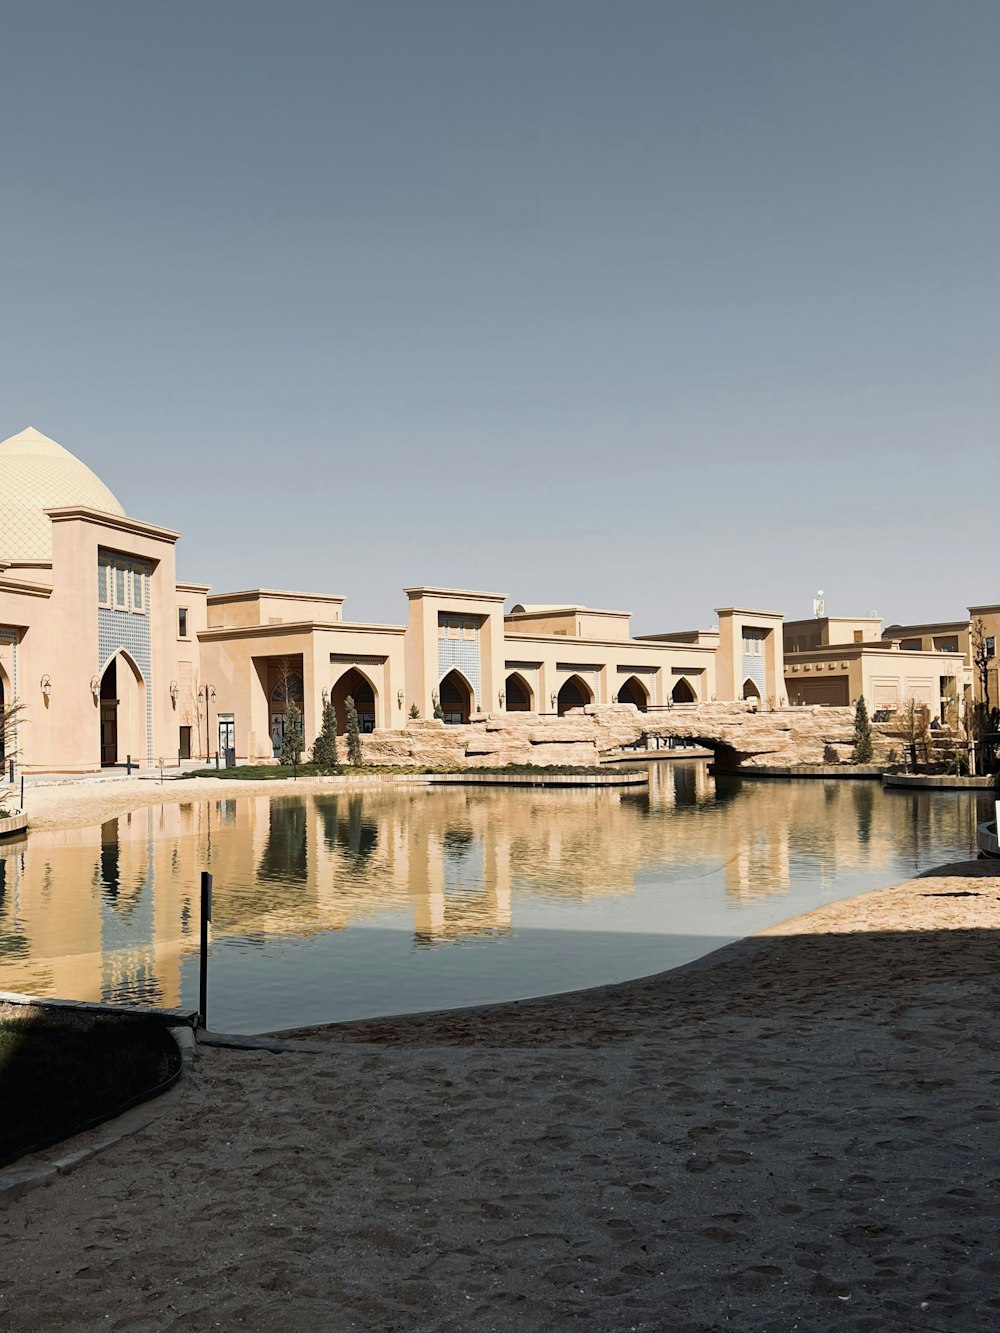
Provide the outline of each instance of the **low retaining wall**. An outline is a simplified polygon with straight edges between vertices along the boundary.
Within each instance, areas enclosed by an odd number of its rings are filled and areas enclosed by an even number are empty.
[[[990,857],[1000,858],[1000,838],[998,838],[998,828],[997,821],[980,823],[977,828],[977,843],[981,852]]]
[[[811,764],[780,766],[764,766],[743,764],[734,770],[718,770],[719,774],[725,776],[743,776],[769,778],[793,778],[852,779],[878,780],[884,775],[881,765]]]
[[[28,824],[28,816],[20,811],[9,816],[0,818],[0,839],[16,836],[26,832]]]
[[[561,787],[646,787],[649,781],[649,770],[619,774],[580,774],[550,773],[542,769],[536,774],[478,774],[473,771],[451,774],[438,774],[424,775],[424,780],[430,784],[490,786]]]
[[[925,789],[960,790],[984,791],[992,789],[995,780],[990,776],[968,777],[942,774],[928,775],[922,774],[884,773],[883,778],[883,786],[888,787]]]

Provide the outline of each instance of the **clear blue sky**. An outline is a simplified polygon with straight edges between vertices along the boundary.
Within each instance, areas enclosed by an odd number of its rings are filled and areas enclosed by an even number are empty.
[[[346,593],[351,618],[401,620],[403,584],[431,582],[506,591],[519,601],[576,601],[633,610],[639,632],[712,623],[714,606],[739,603],[808,615],[818,586],[832,615],[877,610],[889,620],[957,616],[969,601],[1000,600],[998,414],[1000,7],[995,0],[479,1],[175,0],[168,4],[6,0],[0,20],[0,438],[33,423],[91,464],[135,516],[181,529],[180,574],[224,588],[262,585]]]

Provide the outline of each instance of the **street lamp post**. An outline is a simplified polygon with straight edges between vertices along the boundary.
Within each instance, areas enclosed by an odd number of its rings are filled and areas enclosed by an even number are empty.
[[[199,697],[204,699],[206,722],[205,745],[205,759],[206,765],[210,760],[210,703],[215,702],[217,697],[215,687],[206,683],[198,692]]]

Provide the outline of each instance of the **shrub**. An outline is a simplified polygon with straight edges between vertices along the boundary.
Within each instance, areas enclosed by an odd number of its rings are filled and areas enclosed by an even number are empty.
[[[857,700],[855,707],[853,762],[857,764],[870,764],[873,759],[873,748],[871,727],[865,699],[862,694]]]
[[[352,696],[348,696],[345,700],[348,759],[351,765],[360,767],[363,763],[363,752],[356,707]]]
[[[337,746],[337,723],[335,707],[332,699],[327,699],[323,709],[321,730],[313,746],[313,762],[318,766],[335,770],[339,768],[339,762]]]
[[[281,746],[280,761],[283,765],[288,764],[296,766],[299,762],[304,742],[303,721],[301,711],[293,700],[289,699],[286,705],[284,733]]]

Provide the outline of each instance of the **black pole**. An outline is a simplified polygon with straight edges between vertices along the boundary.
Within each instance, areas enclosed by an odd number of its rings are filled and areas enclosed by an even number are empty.
[[[22,771],[20,783],[21,792],[20,797],[20,808],[23,813],[25,808],[24,803],[24,775]]]
[[[198,1022],[200,1027],[207,1028],[207,996],[209,925],[212,914],[212,875],[208,872],[201,872],[201,914],[200,939],[199,1011]]]

